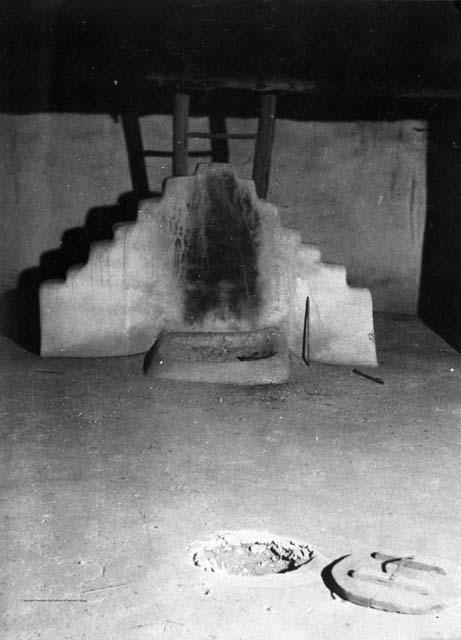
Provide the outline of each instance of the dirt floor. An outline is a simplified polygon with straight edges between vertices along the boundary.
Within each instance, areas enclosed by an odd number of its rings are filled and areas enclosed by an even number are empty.
[[[461,607],[420,616],[381,612],[354,605],[332,595],[321,577],[324,566],[347,553],[379,551],[427,556],[460,563],[461,524],[461,357],[413,317],[383,315],[375,318],[380,367],[367,372],[384,379],[383,386],[354,374],[351,367],[307,366],[293,358],[291,381],[283,385],[247,387],[157,381],[142,375],[142,356],[91,360],[37,358],[5,339],[1,340],[1,507],[3,524],[0,533],[2,638],[10,640],[120,639],[231,640],[329,639],[456,640],[461,639]],[[190,555],[195,541],[221,530],[259,529],[305,541],[314,548],[315,559],[294,572],[279,575],[242,577],[208,573],[194,566]]]

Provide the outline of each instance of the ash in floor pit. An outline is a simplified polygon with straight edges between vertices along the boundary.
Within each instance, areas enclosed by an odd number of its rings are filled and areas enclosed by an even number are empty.
[[[250,539],[245,535],[241,536],[237,533],[227,534],[217,534],[213,540],[202,544],[198,550],[193,554],[193,561],[196,566],[208,571],[221,571],[231,575],[248,576],[261,576],[273,574],[281,574],[293,571],[306,564],[313,558],[313,552],[307,544],[296,542],[289,539],[271,535],[254,537]]]

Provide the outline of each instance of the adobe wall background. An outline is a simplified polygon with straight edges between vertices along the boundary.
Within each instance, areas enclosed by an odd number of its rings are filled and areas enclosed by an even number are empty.
[[[417,304],[426,197],[426,148],[424,123],[410,120],[395,122],[339,122],[325,123],[278,120],[273,153],[273,164],[268,199],[278,206],[284,224],[300,230],[303,240],[320,244],[323,260],[345,264],[350,284],[371,288],[375,310],[415,313]],[[38,265],[42,253],[59,248],[64,232],[84,226],[90,209],[115,205],[119,196],[132,190],[121,124],[104,115],[52,114],[0,115],[0,191],[2,195],[2,213],[0,217],[0,295],[14,288],[21,271]],[[171,151],[171,117],[157,115],[141,118],[145,147]],[[239,177],[251,177],[252,142],[231,141],[231,159]],[[151,190],[160,192],[163,179],[171,175],[171,160],[167,158],[149,158],[148,163]],[[256,121],[229,119],[228,131],[254,131]],[[194,130],[207,129],[206,119],[197,119],[190,124]],[[190,144],[196,150],[207,146],[206,140]],[[191,171],[198,160],[192,159]]]

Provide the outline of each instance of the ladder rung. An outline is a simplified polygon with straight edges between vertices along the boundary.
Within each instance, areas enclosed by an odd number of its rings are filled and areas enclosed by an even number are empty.
[[[143,156],[146,157],[162,157],[160,158],[167,157],[172,157],[173,153],[170,151],[160,151],[148,150],[144,150],[143,152]]]
[[[173,152],[169,151],[162,151],[146,150],[142,152],[144,157],[164,158],[173,156]],[[187,156],[194,157],[205,157],[213,155],[211,150],[204,150],[202,151],[189,151]]]
[[[242,134],[234,133],[236,134],[222,133],[214,133],[194,132],[190,132],[187,134],[188,138],[203,139],[256,139],[256,134]]]

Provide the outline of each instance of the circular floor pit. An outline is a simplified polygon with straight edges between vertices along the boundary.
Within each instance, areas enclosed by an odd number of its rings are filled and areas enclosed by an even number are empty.
[[[261,576],[291,572],[308,563],[313,559],[313,550],[306,544],[287,537],[275,535],[268,532],[248,531],[218,532],[206,541],[199,543],[193,553],[192,558],[194,565],[206,571],[226,573],[230,575],[245,576]]]

